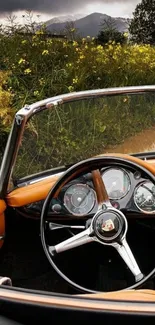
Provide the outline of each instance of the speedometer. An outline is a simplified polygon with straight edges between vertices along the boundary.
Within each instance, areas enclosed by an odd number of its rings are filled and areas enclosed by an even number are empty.
[[[109,168],[102,174],[102,178],[104,182],[109,198],[112,199],[118,200],[126,196],[130,189],[130,179],[128,174],[124,169],[114,168]]]
[[[94,207],[96,203],[96,194],[94,190],[87,185],[83,184],[75,184],[70,186],[69,186],[64,195],[64,204],[67,210],[74,215],[78,216],[82,216],[88,214]]]

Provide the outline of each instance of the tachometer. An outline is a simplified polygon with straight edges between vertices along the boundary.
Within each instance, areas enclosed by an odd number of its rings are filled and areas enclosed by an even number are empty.
[[[78,216],[82,216],[88,214],[94,207],[96,203],[96,194],[94,190],[87,185],[83,184],[75,184],[70,186],[69,186],[64,195],[64,204],[67,210],[74,215]]]
[[[136,205],[139,210],[145,213],[155,213],[155,185],[150,181],[146,181],[142,183],[136,188],[134,195],[134,201]]]
[[[125,170],[116,168],[109,168],[109,169],[105,171],[102,175],[103,180],[109,197],[111,199],[118,200],[126,196],[130,189],[130,179],[128,174]]]

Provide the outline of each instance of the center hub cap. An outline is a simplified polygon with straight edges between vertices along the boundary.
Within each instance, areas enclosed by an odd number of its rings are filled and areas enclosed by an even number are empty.
[[[94,220],[94,225],[93,223],[95,233],[97,237],[101,240],[105,242],[111,242],[116,240],[121,234],[124,228],[125,223],[124,220],[121,215],[117,211],[109,210],[110,211],[100,212],[96,215],[96,216]]]

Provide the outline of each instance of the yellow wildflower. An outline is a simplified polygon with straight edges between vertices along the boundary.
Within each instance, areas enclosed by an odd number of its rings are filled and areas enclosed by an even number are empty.
[[[48,55],[49,53],[49,51],[48,50],[44,50],[42,53],[42,55]]]
[[[124,37],[128,38],[129,34],[128,32],[124,32]]]
[[[30,74],[31,73],[31,69],[29,68],[28,68],[24,70],[24,74]]]
[[[39,91],[37,90],[35,91],[34,92],[34,96],[38,96],[39,95]]]
[[[73,80],[73,84],[79,83],[78,82],[78,78],[74,78]]]
[[[74,48],[75,47],[79,44],[75,41],[73,43]]]
[[[73,86],[69,86],[68,88],[69,92],[70,92],[74,91],[74,87]]]
[[[27,43],[27,40],[22,40],[22,42],[21,42],[23,45]]]
[[[53,44],[53,42],[50,38],[48,41],[47,39],[48,44]]]
[[[103,46],[99,45],[97,47],[98,50],[102,50],[103,48]],[[110,47],[110,46],[109,45],[109,47]]]
[[[35,36],[32,37],[32,40],[36,40],[37,38],[36,34]]]
[[[72,65],[72,63],[68,63],[67,62],[66,67],[71,67]]]
[[[86,57],[82,54],[81,53],[80,58],[81,60],[85,58]]]
[[[41,30],[39,30],[34,33],[37,35],[43,35],[45,33]]]
[[[26,60],[25,62],[25,59],[21,58],[18,62],[19,65],[24,64],[25,64]]]
[[[39,79],[39,83],[42,87],[42,85],[45,85],[45,80],[42,78]]]

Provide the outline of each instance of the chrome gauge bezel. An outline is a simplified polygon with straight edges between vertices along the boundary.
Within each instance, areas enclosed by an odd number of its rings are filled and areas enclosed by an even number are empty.
[[[91,212],[95,206],[97,202],[97,198],[96,193],[93,188],[86,184],[80,183],[77,183],[73,184],[69,186],[68,187],[65,192],[64,195],[63,199],[63,203],[67,211],[72,215],[81,218],[79,217],[83,217],[85,216]],[[95,199],[92,202],[91,208],[87,212],[82,214],[80,213],[75,213],[66,205],[64,200],[67,190],[71,187],[73,186],[82,186],[90,189],[93,194]]]
[[[149,180],[146,180],[138,184],[138,187],[137,185],[134,191],[134,203],[139,211],[140,211],[146,214],[151,214],[149,215],[154,214],[155,214],[155,210],[153,211],[147,211],[140,208],[137,203],[135,199],[135,194],[136,192],[139,188],[140,187],[144,184],[147,183],[152,183],[153,185],[153,182]]]
[[[108,172],[106,171],[112,170],[116,170],[121,171],[125,174],[126,174],[127,177],[129,182],[128,181],[128,185],[129,183],[127,191],[121,196],[118,198],[114,198],[109,196],[109,193],[108,195],[110,200],[113,200],[118,201],[124,198],[129,192],[131,188],[131,181],[130,177],[128,173],[125,169],[116,167],[108,167],[110,168],[106,168],[103,172],[103,170],[101,170],[102,176],[103,178],[103,174],[104,175]],[[104,183],[104,180],[103,181]]]

